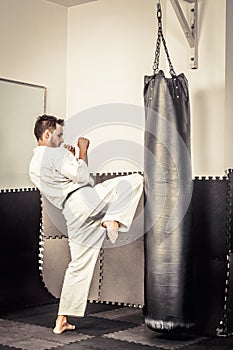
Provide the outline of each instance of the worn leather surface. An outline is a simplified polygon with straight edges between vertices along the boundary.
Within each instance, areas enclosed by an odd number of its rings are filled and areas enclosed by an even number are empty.
[[[189,327],[193,324],[192,303],[192,260],[191,211],[189,206],[192,194],[192,181],[190,147],[190,120],[189,97],[187,81],[183,74],[170,78],[166,78],[163,71],[159,71],[156,75],[145,77],[144,97],[145,101],[145,162],[144,166],[145,178],[145,234],[145,300],[146,304],[145,315],[145,320],[148,326],[153,329],[184,327]]]

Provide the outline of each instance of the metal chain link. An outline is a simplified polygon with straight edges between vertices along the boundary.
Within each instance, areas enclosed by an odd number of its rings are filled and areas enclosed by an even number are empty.
[[[162,32],[161,31],[162,43],[163,41],[164,48],[167,58],[169,65],[170,70],[169,71],[172,76],[176,76],[176,75],[173,65],[172,65],[168,50],[166,45],[166,41],[165,40]]]
[[[157,40],[156,45],[155,57],[153,65],[154,74],[157,74],[159,70],[159,59],[160,55],[161,39],[161,34],[162,33],[158,32],[158,36]]]
[[[176,76],[176,74],[170,58],[166,43],[165,39],[163,35],[162,26],[162,13],[160,4],[157,5],[157,9],[158,29],[158,35],[156,43],[155,57],[153,65],[154,74],[157,74],[159,70],[159,60],[160,56],[161,40],[162,39],[163,44],[166,55],[169,65],[170,70],[169,71],[171,75],[172,76]]]

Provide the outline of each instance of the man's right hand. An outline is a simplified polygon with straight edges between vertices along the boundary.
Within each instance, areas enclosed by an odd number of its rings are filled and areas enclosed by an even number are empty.
[[[89,140],[83,137],[80,137],[77,142],[77,146],[78,146],[80,150],[79,153],[79,158],[84,160],[87,161],[87,150],[89,146],[90,142]]]
[[[79,150],[87,151],[88,147],[89,147],[90,141],[87,139],[83,137],[80,137],[77,142],[77,146],[81,149]]]

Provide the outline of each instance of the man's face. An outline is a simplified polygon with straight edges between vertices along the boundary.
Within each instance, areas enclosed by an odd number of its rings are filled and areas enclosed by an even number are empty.
[[[56,129],[51,132],[50,131],[49,146],[52,147],[58,147],[64,142],[63,135],[63,127],[61,125],[57,124],[56,125]]]

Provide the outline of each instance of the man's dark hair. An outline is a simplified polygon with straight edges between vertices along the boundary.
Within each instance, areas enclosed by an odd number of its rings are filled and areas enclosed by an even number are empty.
[[[58,124],[62,126],[64,125],[64,120],[62,119],[58,119],[57,117],[49,115],[43,114],[45,115],[38,116],[38,117],[35,124],[34,130],[34,134],[37,140],[37,141],[42,138],[43,133],[48,129],[51,131],[55,130],[56,128],[56,124]]]

